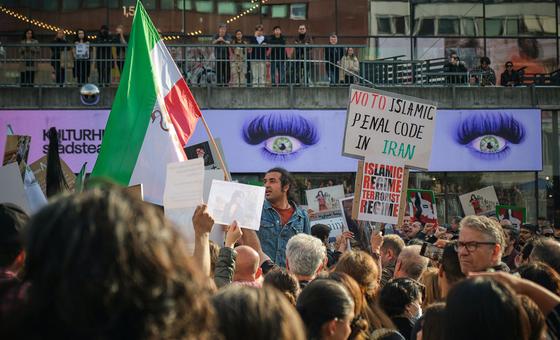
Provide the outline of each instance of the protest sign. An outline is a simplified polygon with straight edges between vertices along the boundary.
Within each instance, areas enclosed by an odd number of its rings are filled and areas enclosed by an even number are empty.
[[[423,224],[428,223],[432,223],[437,224],[437,212],[434,192],[430,190],[408,189],[407,192],[407,211],[405,212],[405,216],[410,216],[411,223],[418,221]]]
[[[357,247],[362,250],[369,251],[370,245],[369,246],[371,234],[369,230],[371,227],[370,222],[366,221],[359,221],[353,218],[352,217],[354,202],[354,195],[339,200],[343,217],[344,228],[345,232],[347,230],[353,233],[354,237],[353,246]]]
[[[166,177],[164,193],[163,199],[164,209],[178,209],[190,207],[195,207],[203,201],[204,167],[204,162],[202,158],[196,158],[196,159],[180,162],[168,163]]]
[[[46,196],[46,178],[47,160],[47,156],[45,155],[35,162],[29,165],[43,192]],[[68,189],[72,192],[74,191],[76,176],[61,157],[60,162],[64,177],[68,185]]]
[[[405,166],[428,169],[432,148],[432,140],[436,118],[436,105],[431,102],[403,95],[352,85],[350,89],[350,98],[348,106],[342,155],[361,159],[366,156],[379,157],[390,163],[404,162]]]
[[[213,143],[206,141],[185,147],[184,150],[188,159],[204,158],[204,166],[206,170],[210,170],[221,169],[222,167],[218,160],[217,153],[219,152],[223,155],[223,150],[220,138],[213,139],[214,140],[219,150],[216,150]],[[226,166],[226,171],[228,171],[227,166],[224,161],[224,165]]]
[[[20,171],[17,163],[11,163],[7,165],[0,167],[0,203],[12,203],[17,205],[25,211],[29,213],[30,211],[24,188],[24,186]]]
[[[31,138],[30,136],[12,135],[7,135],[6,140],[5,147],[3,157],[3,161],[2,165],[6,165],[17,161],[20,171],[20,173],[23,174],[28,160]]]
[[[526,223],[526,210],[524,207],[504,205],[496,205],[495,211],[497,217],[500,221],[504,219],[511,220],[512,224],[520,226],[522,223]]]
[[[401,200],[401,194],[405,185],[405,169],[403,163],[397,164],[387,164],[383,161],[379,161],[366,157],[364,161],[360,161],[357,173],[354,201],[358,203],[354,205],[353,213],[353,217],[359,220],[394,224],[398,224]]]
[[[228,225],[235,220],[244,228],[256,230],[260,229],[260,222],[265,193],[265,188],[263,187],[223,181],[213,179],[208,200],[208,211],[213,216],[216,223],[219,224]]]
[[[344,189],[343,185],[337,185],[335,186],[325,187],[307,190],[306,191],[306,196],[309,208],[316,212],[321,211],[330,210],[339,208],[339,199],[344,198]]]
[[[496,205],[499,204],[497,196],[495,190],[493,186],[489,186],[484,188],[458,196],[465,216],[470,215],[494,215],[495,213]]]
[[[334,242],[339,235],[341,235],[344,227],[344,220],[343,213],[341,209],[337,209],[335,210],[331,210],[315,212],[310,218],[310,226],[312,227],[317,224],[322,224],[326,225],[330,228],[329,239],[330,243]]]
[[[125,191],[129,193],[130,195],[136,199],[141,200],[145,199],[144,198],[143,193],[143,184],[137,184],[135,185],[130,186],[126,188],[125,187]]]

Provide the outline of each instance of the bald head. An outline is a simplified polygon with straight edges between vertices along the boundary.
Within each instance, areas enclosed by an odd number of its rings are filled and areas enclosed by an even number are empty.
[[[427,267],[429,260],[425,257],[420,255],[421,246],[417,245],[413,245],[411,246],[407,246],[403,248],[399,255],[395,269],[394,278],[400,278],[405,277],[413,279],[418,280],[424,271]]]
[[[259,260],[260,262],[259,254],[252,248],[248,246],[239,246],[234,249],[238,253],[235,262],[235,271],[233,281],[253,281],[256,279],[256,275],[259,268]]]

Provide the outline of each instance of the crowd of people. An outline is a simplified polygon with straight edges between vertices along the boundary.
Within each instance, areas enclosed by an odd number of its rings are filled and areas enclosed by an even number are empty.
[[[390,231],[382,225],[372,231],[365,245],[356,241],[359,230],[349,229],[339,236],[334,244],[328,244],[330,227],[320,224],[310,226],[309,213],[292,199],[293,179],[288,171],[275,167],[264,175],[265,198],[259,231],[247,229],[233,221],[227,228],[223,245],[209,241],[215,221],[204,204],[197,207],[192,218],[194,233],[194,252],[189,255],[184,238],[158,207],[139,201],[118,187],[98,181],[81,193],[61,193],[51,198],[49,205],[30,217],[20,208],[12,204],[0,204],[0,333],[5,338],[154,339],[445,339],[558,339],[560,335],[560,234],[529,224],[517,225],[508,221],[482,216],[456,217],[449,228],[407,219]]]
[[[469,71],[456,52],[452,51],[449,56],[449,60],[444,64],[444,73],[453,73],[446,76],[446,82],[452,84],[466,84],[468,83],[483,86],[493,86],[497,85],[497,80],[495,71],[490,67],[491,63],[491,59],[485,56],[480,58],[480,65]],[[512,60],[505,63],[505,70],[500,76],[500,81],[499,85],[512,87],[522,85],[523,70],[521,69],[515,70]]]

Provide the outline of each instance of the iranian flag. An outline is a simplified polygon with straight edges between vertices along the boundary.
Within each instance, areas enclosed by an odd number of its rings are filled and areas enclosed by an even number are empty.
[[[144,184],[144,200],[162,205],[166,174],[166,163],[187,160],[183,149],[194,130],[201,113],[199,108],[160,36],[140,1],[138,1],[134,18],[123,72],[106,127],[101,149],[92,173],[92,177],[106,177],[126,186],[138,184]]]

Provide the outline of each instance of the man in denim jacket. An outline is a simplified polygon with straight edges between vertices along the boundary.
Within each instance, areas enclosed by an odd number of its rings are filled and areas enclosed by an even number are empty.
[[[265,199],[261,219],[261,225],[257,234],[261,244],[263,252],[277,265],[282,267],[286,267],[286,246],[290,238],[295,235],[301,233],[310,234],[310,227],[309,218],[306,211],[302,209],[292,200],[290,200],[290,191],[294,183],[289,172],[281,168],[273,168],[267,172],[264,178],[265,192]]]

